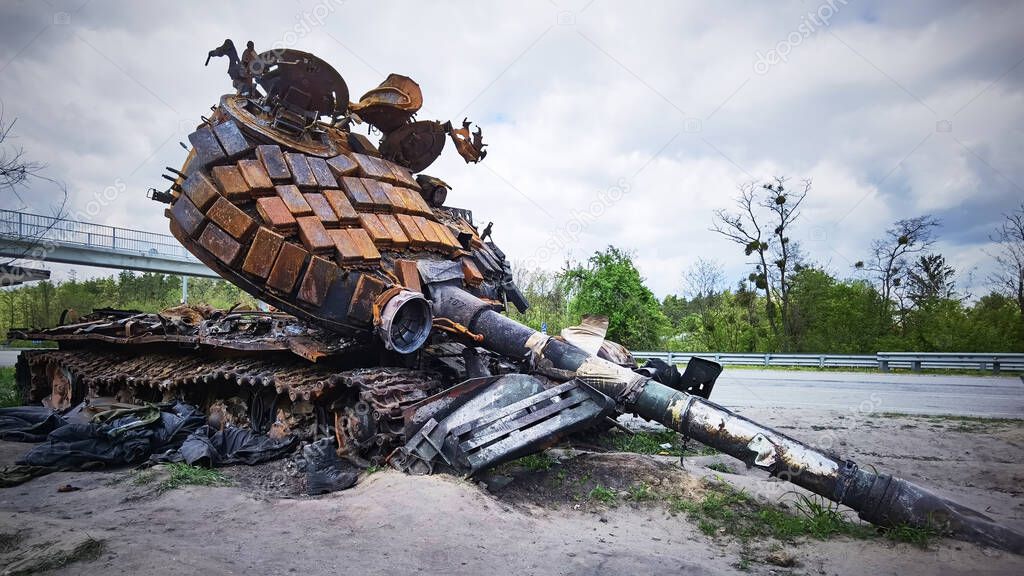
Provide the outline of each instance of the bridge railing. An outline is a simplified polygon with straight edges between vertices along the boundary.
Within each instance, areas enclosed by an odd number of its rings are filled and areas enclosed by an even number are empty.
[[[925,369],[952,369],[990,371],[998,374],[1001,370],[1024,371],[1024,354],[1014,353],[933,353],[881,352],[871,355],[753,353],[691,352],[651,352],[641,351],[632,353],[638,359],[658,358],[671,364],[685,364],[694,356],[711,359],[724,365],[778,367],[855,368],[875,368],[885,373],[892,368],[906,368],[916,372]]]
[[[195,262],[197,261],[174,237],[169,235],[47,216],[0,209],[0,239],[27,240],[42,244],[49,242],[59,244],[79,246]]]

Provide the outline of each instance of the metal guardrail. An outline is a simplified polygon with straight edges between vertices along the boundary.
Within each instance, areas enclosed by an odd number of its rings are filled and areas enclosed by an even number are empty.
[[[757,366],[814,367],[876,368],[884,373],[893,368],[907,368],[915,372],[925,369],[956,369],[988,371],[998,374],[1001,370],[1024,371],[1024,354],[1014,353],[925,353],[903,352],[879,352],[873,355],[803,354],[692,352],[641,352],[632,352],[637,359],[657,358],[672,364],[685,364],[693,356],[711,359],[724,365]]]
[[[79,246],[100,250],[123,251],[155,257],[193,262],[199,262],[173,236],[169,235],[84,222],[8,210],[0,208],[0,238],[5,237],[15,240],[30,240],[36,243],[49,243]]]

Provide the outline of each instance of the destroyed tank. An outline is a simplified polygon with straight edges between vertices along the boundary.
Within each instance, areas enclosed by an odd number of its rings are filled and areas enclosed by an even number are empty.
[[[156,314],[100,309],[90,318],[43,331],[13,331],[16,338],[57,341],[59,350],[25,351],[18,360],[17,379],[26,401],[65,410],[88,398],[107,397],[129,403],[183,400],[200,407],[215,426],[240,426],[273,436],[295,435],[309,441],[328,439],[338,454],[362,465],[386,463],[414,475],[445,471],[467,476],[543,448],[576,431],[606,425],[609,417],[633,412],[854,510],[865,520],[884,526],[938,526],[945,534],[1021,553],[1024,538],[987,518],[902,479],[866,469],[735,414],[708,400],[721,366],[695,357],[681,375],[672,365],[637,367],[628,353],[603,340],[603,329],[594,325],[554,338],[511,320],[503,311],[529,306],[514,283],[507,258],[490,238],[491,224],[481,232],[470,211],[446,205],[449,185],[424,173],[450,140],[468,164],[485,158],[481,129],[471,132],[471,124],[414,119],[424,100],[417,83],[396,73],[352,103],[343,76],[315,55],[288,49],[238,56],[229,40],[208,56],[226,56],[236,92],[225,95],[189,137],[191,147],[181,169],[170,169],[171,188],[150,195],[165,205],[171,233],[207,267],[273,309],[218,311],[184,306]],[[362,123],[381,134],[377,144],[353,129]]]

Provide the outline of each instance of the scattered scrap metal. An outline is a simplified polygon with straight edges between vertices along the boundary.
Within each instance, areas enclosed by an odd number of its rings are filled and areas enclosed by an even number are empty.
[[[421,173],[440,155],[448,136],[467,163],[485,159],[482,130],[414,119],[424,100],[418,84],[396,73],[352,103],[342,75],[315,55],[288,49],[238,55],[229,40],[209,55],[227,57],[235,93],[225,95],[188,138],[192,145],[181,169],[169,169],[167,191],[152,191],[152,199],[165,204],[171,232],[193,254],[222,277],[280,312],[179,309],[158,315],[105,310],[79,322],[47,330],[15,330],[14,337],[56,341],[60,350],[24,352],[16,374],[27,403],[42,403],[62,414],[95,396],[141,405],[186,401],[209,418],[188,436],[206,447],[249,445],[231,430],[247,430],[270,439],[301,438],[321,475],[317,486],[341,486],[351,481],[335,456],[364,466],[387,463],[413,474],[448,472],[469,475],[542,448],[577,430],[606,423],[608,417],[629,412],[654,421],[824,497],[857,510],[864,519],[883,526],[935,526],[951,536],[1024,553],[1024,536],[902,479],[866,469],[735,414],[709,400],[721,366],[695,358],[683,373],[662,363],[638,367],[623,347],[604,341],[604,327],[595,321],[552,338],[503,315],[510,305],[524,312],[528,304],[512,280],[511,266],[494,241],[494,227],[478,231],[468,210],[445,206],[451,188],[440,179]],[[376,144],[352,128],[365,123],[382,136]],[[185,439],[178,452],[188,460]]]

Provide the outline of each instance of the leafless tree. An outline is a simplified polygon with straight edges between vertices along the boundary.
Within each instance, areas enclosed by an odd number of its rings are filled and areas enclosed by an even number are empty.
[[[779,330],[775,312],[779,311],[783,332],[788,338],[790,321],[790,289],[791,275],[799,269],[799,252],[791,242],[789,232],[794,222],[799,218],[801,205],[813,186],[809,179],[804,179],[796,192],[786,188],[786,177],[775,177],[770,183],[751,182],[740,186],[736,202],[739,212],[717,210],[714,215],[715,225],[710,229],[743,246],[745,255],[752,257],[755,270],[749,278],[765,296],[767,314],[772,332],[778,336]]]
[[[909,268],[907,256],[927,251],[935,242],[935,230],[939,225],[939,221],[928,214],[914,218],[898,220],[886,230],[883,237],[872,242],[870,259],[867,263],[860,261],[855,264],[855,268],[866,270],[872,274],[884,303],[896,302],[901,313],[908,308],[905,304],[906,296],[904,289]],[[883,306],[883,313],[887,315],[891,314],[891,309]]]
[[[685,294],[700,316],[703,325],[706,329],[713,324],[711,315],[722,289],[724,278],[724,272],[720,263],[712,259],[699,258],[694,264],[690,266],[684,274]]]
[[[35,180],[55,185],[61,192],[60,200],[52,207],[53,224],[33,229],[30,233],[17,232],[24,235],[19,240],[37,241],[42,239],[56,222],[66,217],[66,211],[68,198],[66,186],[45,174],[46,164],[30,159],[22,148],[10,142],[14,138],[13,131],[17,121],[16,117],[9,122],[5,121],[2,107],[0,107],[0,193],[13,195],[18,201],[22,209],[29,206],[20,193],[29,188]],[[16,256],[0,263],[8,264],[29,254],[32,248],[26,248]]]
[[[1016,301],[1021,313],[1021,321],[1024,326],[1024,202],[1017,209],[1010,213],[1004,213],[1003,221],[990,238],[998,244],[993,256],[997,264],[997,270],[991,274],[989,279],[997,291]]]

